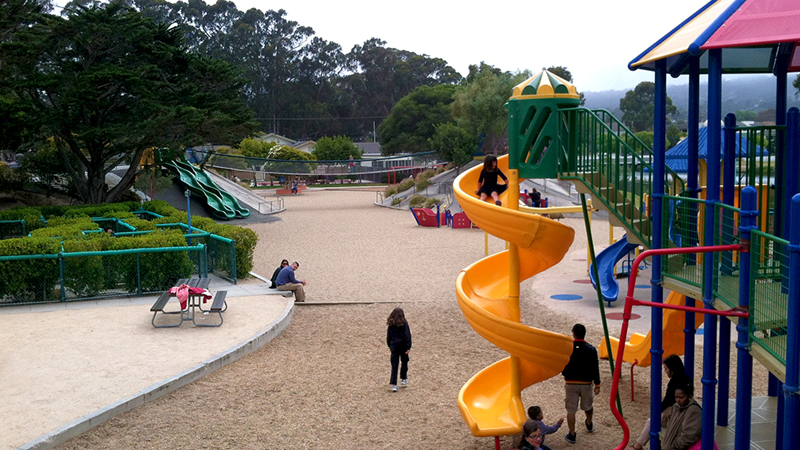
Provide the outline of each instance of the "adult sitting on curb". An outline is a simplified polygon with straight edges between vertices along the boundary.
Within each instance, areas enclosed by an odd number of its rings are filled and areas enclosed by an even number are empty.
[[[294,292],[295,300],[297,302],[305,302],[304,286],[306,285],[306,281],[302,280],[298,281],[295,277],[295,272],[299,267],[299,262],[293,262],[290,266],[284,267],[278,275],[276,281],[277,289],[280,291],[290,291]]]
[[[276,281],[278,276],[282,269],[288,266],[289,266],[288,260],[284,259],[285,260],[282,260],[281,264],[274,272],[271,278],[271,283],[270,288],[275,289],[277,286]]]

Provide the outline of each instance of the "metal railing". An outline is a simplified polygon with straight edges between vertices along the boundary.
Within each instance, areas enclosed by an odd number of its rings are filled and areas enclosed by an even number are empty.
[[[760,346],[779,360],[782,364],[786,365],[787,347],[786,333],[788,322],[788,260],[789,242],[758,230],[752,230],[751,235],[751,294],[750,309],[751,313],[750,334],[751,342]]]
[[[24,219],[18,220],[6,220],[0,221],[0,240],[25,236],[28,234],[26,223]]]

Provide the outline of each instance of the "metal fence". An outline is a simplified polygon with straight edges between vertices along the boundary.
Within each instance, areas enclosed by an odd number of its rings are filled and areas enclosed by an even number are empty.
[[[731,308],[737,307],[739,303],[739,263],[740,253],[737,251],[713,252],[714,263],[713,278],[713,295]],[[727,245],[739,243],[740,209],[717,202],[714,206],[715,233],[714,240],[714,245]]]
[[[21,237],[28,235],[27,226],[24,219],[19,220],[8,220],[0,221],[0,240]]]
[[[673,196],[663,196],[663,218],[669,218],[668,226],[663,227],[662,248],[694,247],[704,245],[704,226],[705,208],[703,200]],[[690,253],[686,254],[666,255],[662,256],[662,276],[676,280],[701,289],[703,284],[703,272],[702,268],[703,254]]]
[[[208,268],[205,262],[206,245],[197,246],[130,249],[106,251],[76,252],[61,252],[54,254],[1,256],[0,261],[0,273],[6,274],[0,280],[0,306],[50,302],[60,302],[132,295],[145,295],[163,291],[171,286],[175,280],[197,273],[202,277],[208,277]]]
[[[788,241],[776,237],[754,229],[751,235],[751,293],[750,310],[751,318],[750,322],[751,328],[750,333],[752,342],[758,344],[784,364],[786,364],[787,346],[786,334],[788,322]]]

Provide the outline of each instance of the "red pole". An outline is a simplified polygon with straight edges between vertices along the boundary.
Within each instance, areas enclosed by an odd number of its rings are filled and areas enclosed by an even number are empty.
[[[631,402],[634,402],[634,367],[639,363],[637,358],[631,366]]]
[[[616,406],[615,399],[618,393],[619,383],[629,321],[631,317],[631,311],[634,304],[653,307],[686,311],[725,316],[748,317],[748,312],[738,310],[720,311],[709,309],[642,301],[633,299],[633,294],[640,263],[644,258],[655,255],[698,253],[705,253],[742,250],[742,245],[731,245],[687,247],[664,249],[653,249],[644,251],[634,260],[629,280],[628,293],[625,301],[622,325],[610,396],[610,406],[612,413],[623,429],[623,442],[613,450],[622,450],[626,448],[630,438],[630,431],[625,420],[620,413]]]
[[[497,450],[501,450],[500,443],[500,438],[499,436],[495,436],[495,449]]]

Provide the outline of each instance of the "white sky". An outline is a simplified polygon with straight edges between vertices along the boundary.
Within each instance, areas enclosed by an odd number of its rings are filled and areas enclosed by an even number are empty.
[[[462,75],[466,75],[468,66],[482,61],[506,71],[529,69],[535,72],[544,67],[565,66],[571,71],[578,91],[595,91],[613,89],[631,89],[641,81],[653,81],[652,71],[628,71],[626,64],[705,4],[709,0],[671,0],[667,2],[654,0],[495,0],[487,3],[472,1],[405,0],[389,2],[377,0],[233,0],[239,9],[286,10],[288,19],[313,28],[318,37],[340,44],[344,52],[373,37],[387,41],[387,46],[444,59]],[[668,83],[685,84],[685,79],[670,79]],[[69,0],[56,0],[56,4],[64,4]],[[209,4],[217,0],[204,0]]]

